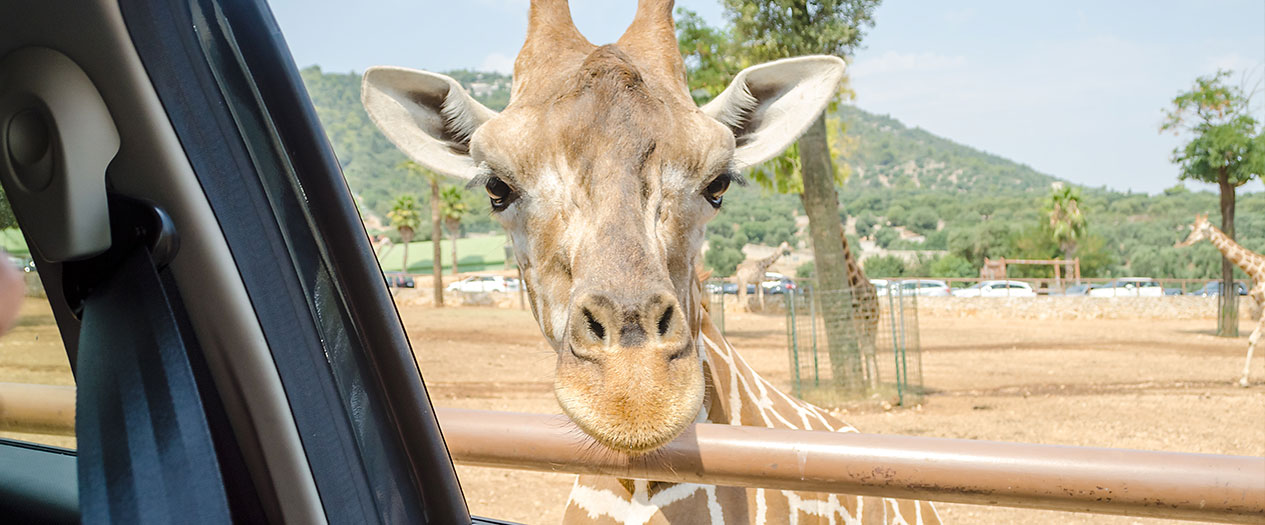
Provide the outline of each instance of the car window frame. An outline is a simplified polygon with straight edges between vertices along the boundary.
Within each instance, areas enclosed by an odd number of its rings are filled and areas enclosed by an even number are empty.
[[[120,8],[138,52],[223,230],[278,367],[327,519],[334,522],[404,521],[439,523],[469,522],[470,518],[411,348],[341,171],[269,8],[260,0],[121,0]],[[235,61],[246,86],[234,101],[224,77]],[[217,27],[231,51],[215,57],[206,46],[208,34]],[[317,310],[311,285],[324,278],[328,316]],[[233,114],[252,98],[259,115]],[[258,155],[271,150],[279,156],[269,161],[283,165],[265,167]],[[353,415],[348,408],[358,402],[371,410]],[[365,445],[364,432],[376,432],[377,441]],[[310,249],[304,259],[294,259],[304,244]],[[320,337],[333,325],[335,338]],[[268,180],[268,175],[288,177],[285,181]],[[253,117],[255,127],[243,127]]]

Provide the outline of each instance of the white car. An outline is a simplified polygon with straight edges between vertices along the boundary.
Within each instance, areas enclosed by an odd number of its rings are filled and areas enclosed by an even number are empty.
[[[1150,278],[1120,278],[1110,282],[1107,285],[1089,290],[1088,295],[1092,297],[1162,297],[1164,293],[1162,285]]]
[[[517,279],[504,277],[495,275],[475,275],[450,284],[446,288],[447,291],[455,291],[471,293],[490,292],[503,292],[518,291],[518,285]]]
[[[869,279],[869,281],[876,289],[876,293],[880,296],[887,295],[889,287],[889,281],[886,279]]]
[[[914,279],[912,280],[903,280],[898,283],[901,291],[903,295],[915,295],[927,297],[946,297],[951,295],[949,287],[946,282],[938,280],[920,279]]]
[[[1036,297],[1038,293],[1033,291],[1031,286],[1021,281],[981,281],[969,287],[953,291],[953,297]]]

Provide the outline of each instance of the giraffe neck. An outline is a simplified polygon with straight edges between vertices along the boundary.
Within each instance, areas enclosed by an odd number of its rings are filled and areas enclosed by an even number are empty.
[[[1214,226],[1210,226],[1211,233],[1209,239],[1228,260],[1247,273],[1252,279],[1258,283],[1265,281],[1265,258],[1245,248],[1232,239],[1221,230]]]
[[[854,288],[868,285],[868,280],[860,264],[855,258],[852,252],[846,235],[844,235],[842,241],[844,258],[848,282]]]
[[[760,260],[758,267],[763,272],[780,258],[781,254],[780,249],[771,255],[765,258]]]

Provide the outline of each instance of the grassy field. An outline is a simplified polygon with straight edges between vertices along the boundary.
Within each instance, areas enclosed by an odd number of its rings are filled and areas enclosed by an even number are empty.
[[[497,269],[504,266],[506,237],[502,235],[477,237],[458,239],[457,243],[460,271],[478,271],[488,269]],[[408,249],[408,273],[432,274],[432,242],[410,242]],[[384,271],[401,271],[404,254],[404,245],[394,245],[385,249],[379,256],[380,262]],[[451,241],[446,239],[441,242],[441,261],[446,272],[451,264]]]
[[[29,256],[29,251],[24,238],[20,231],[16,228],[7,228],[0,231],[0,246],[11,255],[20,256],[24,257]]]

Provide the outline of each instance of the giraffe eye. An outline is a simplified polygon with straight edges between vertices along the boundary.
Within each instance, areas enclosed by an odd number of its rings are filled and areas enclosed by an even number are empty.
[[[727,191],[733,178],[731,174],[726,173],[719,176],[707,185],[703,192],[703,196],[712,207],[718,209],[722,205],[724,193]]]
[[[489,196],[491,205],[494,211],[502,211],[508,207],[516,198],[516,194],[509,185],[499,178],[495,177],[491,177],[485,185],[485,189]]]

